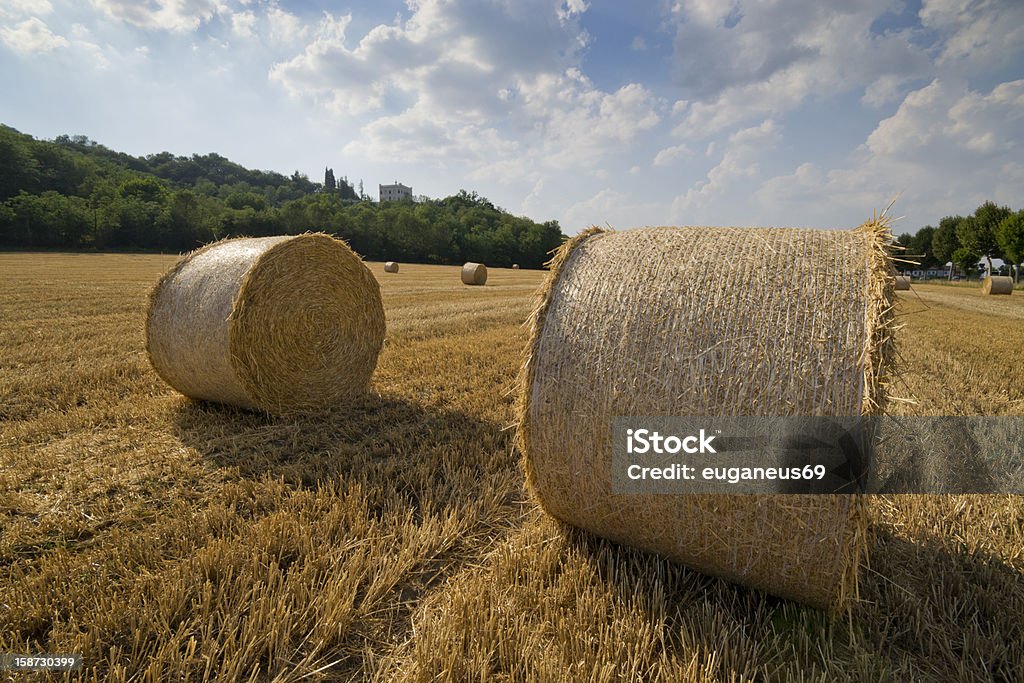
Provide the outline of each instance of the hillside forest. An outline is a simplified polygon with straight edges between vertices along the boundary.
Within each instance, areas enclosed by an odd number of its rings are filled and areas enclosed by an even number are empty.
[[[359,181],[358,191],[345,176],[337,179],[329,168],[321,184],[296,171],[291,176],[246,168],[215,153],[179,157],[167,152],[138,157],[115,151],[84,136],[59,136],[53,140],[40,140],[0,124],[0,248],[184,252],[214,240],[235,236],[258,236],[323,231],[345,240],[366,259],[445,264],[476,261],[495,266],[541,267],[564,238],[557,221],[538,222],[513,215],[474,192],[461,191],[447,198],[381,203],[369,200]]]

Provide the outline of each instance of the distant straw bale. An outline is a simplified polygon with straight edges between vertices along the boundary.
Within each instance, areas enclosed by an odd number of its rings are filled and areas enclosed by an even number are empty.
[[[895,279],[895,290],[899,291],[903,291],[910,290],[911,286],[911,278],[908,276],[897,275]]]
[[[983,279],[982,288],[983,295],[1010,295],[1013,291],[1013,279],[1008,276],[989,276]]]
[[[154,369],[169,384],[187,396],[276,413],[314,410],[340,403],[365,392],[383,342],[385,323],[379,285],[361,259],[344,243],[322,233],[293,236],[231,239],[211,244],[187,255],[153,287],[147,320],[147,350]]]
[[[387,273],[399,273],[399,264],[392,261],[387,261],[384,266],[384,271]]]
[[[487,278],[487,270],[485,265],[471,262],[464,263],[461,273],[461,279],[464,284],[471,285],[485,285]]]
[[[519,264],[513,264],[512,267],[512,269],[516,269],[516,270],[520,269],[520,268]]]
[[[867,501],[860,495],[686,494],[613,494],[612,489],[611,433],[613,417],[654,415],[849,416],[880,413],[892,357],[892,267],[887,219],[876,219],[853,230],[702,228],[655,228],[617,232],[589,229],[560,247],[531,320],[531,337],[520,381],[518,439],[530,488],[552,516],[612,540],[657,552],[706,573],[819,607],[839,607],[856,591],[858,570],[868,545]]]

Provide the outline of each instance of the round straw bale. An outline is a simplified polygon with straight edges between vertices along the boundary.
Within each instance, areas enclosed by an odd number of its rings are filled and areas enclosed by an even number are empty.
[[[384,266],[384,271],[387,273],[399,273],[399,264],[392,261],[387,261]]]
[[[210,244],[185,256],[158,282],[151,293],[147,324],[147,350],[154,369],[169,384],[189,397],[278,413],[314,410],[337,404],[365,392],[383,342],[385,323],[379,286],[367,267],[346,244],[322,233],[293,236],[232,239]]]
[[[895,279],[895,290],[899,291],[903,291],[910,290],[911,286],[911,278],[908,276],[897,275]]]
[[[983,295],[1010,295],[1013,291],[1013,279],[1008,276],[989,276],[983,279],[982,288]]]
[[[512,267],[512,269],[516,269],[516,270],[520,269],[520,268],[519,264],[513,264]]]
[[[471,285],[485,285],[487,278],[487,270],[485,265],[471,262],[464,263],[461,273],[461,279],[464,284]]]
[[[884,397],[882,388],[892,360],[892,264],[886,241],[891,239],[884,218],[849,231],[827,230],[712,228],[656,228],[611,233],[592,228],[559,248],[531,319],[531,337],[520,381],[517,436],[529,485],[544,509],[558,519],[612,540],[654,551],[705,573],[820,607],[838,607],[855,591],[859,563],[867,548],[867,508],[861,495],[683,494],[613,494],[611,441],[613,417],[650,415],[853,416],[880,412]]]

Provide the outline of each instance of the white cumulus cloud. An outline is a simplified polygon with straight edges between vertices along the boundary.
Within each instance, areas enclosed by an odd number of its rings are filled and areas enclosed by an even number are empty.
[[[50,14],[53,10],[53,6],[49,0],[3,0],[0,4],[0,18],[33,16],[40,17]]]
[[[257,17],[252,11],[243,11],[241,12],[236,12],[230,15],[231,31],[234,36],[241,38],[252,38],[255,34],[255,30]]]
[[[311,29],[297,16],[276,6],[272,6],[266,11],[266,16],[269,27],[269,36],[274,42],[291,45],[308,38]]]
[[[952,163],[962,154],[971,152],[985,154],[1010,152],[1024,140],[1024,80],[1001,83],[985,94],[969,90],[964,81],[949,82],[937,79],[928,85],[908,95],[893,116],[881,121],[866,141],[867,148],[876,155]]]
[[[360,37],[349,36],[351,16],[323,16],[315,35],[298,55],[274,65],[269,77],[294,97],[314,99],[341,117],[368,118],[345,151],[374,160],[399,160],[437,164],[468,163],[471,178],[513,177],[535,183],[538,167],[561,169],[590,164],[628,145],[638,134],[660,123],[662,104],[647,86],[631,82],[611,91],[599,88],[578,68],[580,50],[587,39],[577,20],[586,3],[529,0],[513,3],[483,3],[472,0],[422,0],[406,20],[374,27]]]
[[[671,214],[678,222],[693,223],[691,219],[705,216],[705,210],[721,197],[735,192],[737,183],[754,179],[760,174],[760,158],[777,143],[781,136],[779,129],[773,120],[767,118],[760,125],[739,130],[729,136],[719,163],[710,169],[705,178],[674,199],[672,205]]]
[[[969,69],[990,70],[995,66],[1010,63],[1015,55],[1019,55],[1024,47],[1024,4],[1018,0],[922,0],[919,16],[924,27],[938,32],[940,36],[938,64],[948,66],[963,66]]]
[[[149,0],[143,3],[136,0],[91,0],[93,5],[110,17],[148,30],[161,30],[178,33],[194,32],[202,23],[211,19],[218,12],[218,3],[214,0]]]
[[[834,212],[845,210],[848,215],[865,217],[899,193],[896,211],[934,222],[944,214],[968,212],[987,199],[1016,206],[1020,205],[1020,188],[1024,186],[1024,167],[1019,163],[1021,142],[1024,138],[1024,80],[1004,82],[985,92],[972,91],[963,80],[936,80],[906,95],[894,115],[880,121],[859,149],[854,151],[845,165],[826,171],[809,161],[802,164],[791,174],[778,176],[763,182],[756,195],[766,207],[781,209],[804,207]],[[913,230],[920,225],[908,225],[906,229]]]
[[[51,52],[59,48],[67,47],[69,43],[65,37],[53,33],[43,21],[36,17],[32,17],[18,23],[12,27],[0,27],[0,41],[10,49],[22,55]]]
[[[690,148],[684,144],[680,144],[661,149],[654,157],[653,162],[654,166],[670,166],[681,158],[692,154]]]
[[[678,107],[683,118],[674,132],[682,137],[711,135],[758,118],[782,115],[800,106],[810,98],[864,89],[886,78],[872,90],[869,100],[876,101],[886,96],[884,88],[930,74],[931,60],[926,50],[912,43],[906,30],[879,34],[871,30],[879,15],[893,7],[889,0],[865,0],[837,5],[807,0],[780,0],[772,3],[740,2],[729,3],[688,1],[681,3],[675,40],[675,81],[690,97],[686,108]]]

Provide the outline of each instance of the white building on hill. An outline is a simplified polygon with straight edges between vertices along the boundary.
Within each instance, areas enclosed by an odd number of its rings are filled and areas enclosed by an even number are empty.
[[[412,192],[412,188],[404,185],[396,181],[395,184],[387,185],[379,185],[379,202],[406,200],[411,201],[413,197]]]

